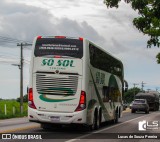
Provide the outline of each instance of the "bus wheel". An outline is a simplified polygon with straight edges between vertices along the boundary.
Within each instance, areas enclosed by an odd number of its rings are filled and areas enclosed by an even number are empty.
[[[96,130],[99,129],[100,125],[100,119],[98,115],[95,117],[97,118],[96,129]]]
[[[118,112],[115,111],[115,114],[114,123],[118,123],[118,120],[119,116]]]
[[[98,120],[99,124],[99,128],[101,126],[102,118],[102,110],[100,108],[99,115],[99,122]]]
[[[51,129],[51,126],[49,124],[45,123],[41,123],[41,127],[42,129],[47,130]]]
[[[99,127],[99,123],[98,114],[95,112],[94,114],[93,123],[90,127],[90,130],[97,130]]]
[[[56,129],[61,129],[62,127],[62,125],[58,124],[44,123],[42,123],[41,126],[41,128],[45,130]]]

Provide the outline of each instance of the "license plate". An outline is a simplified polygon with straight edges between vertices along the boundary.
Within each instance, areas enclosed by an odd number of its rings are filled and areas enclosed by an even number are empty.
[[[55,122],[59,122],[60,121],[60,117],[58,116],[50,116],[50,120]]]

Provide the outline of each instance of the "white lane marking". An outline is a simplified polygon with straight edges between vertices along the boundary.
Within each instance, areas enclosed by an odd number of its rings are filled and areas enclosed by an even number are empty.
[[[113,128],[124,124],[135,120],[141,118],[145,117],[147,116],[145,115],[138,117],[124,122],[119,124],[108,127],[95,132],[92,132],[92,133],[81,136],[77,137],[76,138],[65,141],[66,142],[73,142],[77,140],[79,140],[88,136],[92,135],[92,134],[101,132],[106,130],[111,129]],[[148,117],[148,115],[152,115],[153,114],[157,112],[155,112],[153,113],[151,113],[147,115]]]

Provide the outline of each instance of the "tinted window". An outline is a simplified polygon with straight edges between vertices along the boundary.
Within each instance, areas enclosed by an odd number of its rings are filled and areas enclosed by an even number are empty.
[[[120,102],[121,100],[119,96],[120,96],[118,89],[118,88],[107,86],[103,86],[103,91],[102,89],[103,93],[103,102],[108,102],[110,100],[113,102]]]
[[[141,103],[139,104],[144,103],[145,103],[145,100],[135,100],[134,103],[135,104]]]
[[[110,55],[106,53],[98,48],[91,44],[89,45],[90,53],[90,62],[93,67],[98,68],[105,71],[113,74],[118,76],[122,81],[123,78],[123,67],[122,63],[118,60],[114,58]]]
[[[35,47],[35,49],[34,53],[36,57],[38,56],[53,55],[68,56],[72,57],[81,58],[83,57],[83,41],[82,41],[78,39],[74,39],[58,38],[39,38],[41,39],[37,39]]]

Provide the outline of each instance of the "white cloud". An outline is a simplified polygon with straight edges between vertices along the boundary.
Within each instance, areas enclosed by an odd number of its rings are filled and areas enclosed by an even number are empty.
[[[79,36],[83,36],[95,41],[101,39],[102,39],[92,26],[91,26],[85,21],[78,23],[77,21],[66,18],[58,18],[53,15],[47,10],[41,8],[37,8],[32,6],[28,6],[23,4],[10,3],[6,3],[3,5],[3,9],[7,9],[10,8],[10,12],[3,12],[3,16],[1,13],[0,16],[2,19],[0,26],[4,28],[0,30],[0,35],[9,35],[16,38],[26,40],[32,41],[35,36],[40,35],[60,35]]]

